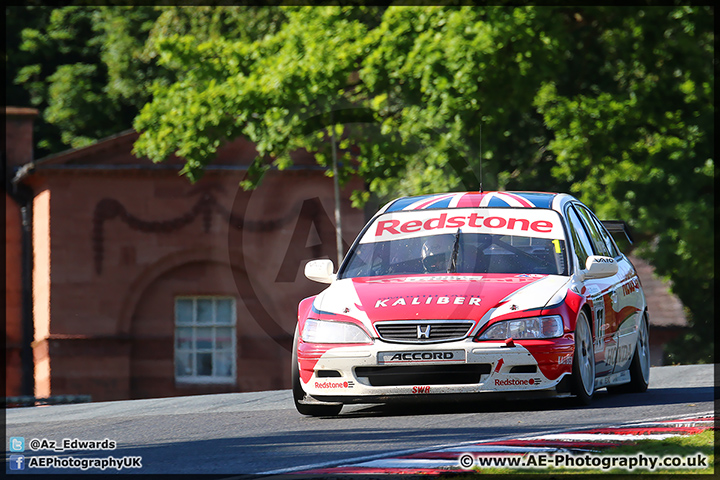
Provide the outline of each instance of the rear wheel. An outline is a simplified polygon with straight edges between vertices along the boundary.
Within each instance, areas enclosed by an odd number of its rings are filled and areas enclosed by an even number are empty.
[[[300,381],[298,359],[297,355],[298,333],[297,328],[296,330],[293,344],[292,355],[292,364],[291,368],[292,384],[292,389],[294,404],[297,410],[301,414],[311,416],[335,416],[341,411],[343,404],[312,404],[309,402],[318,402],[309,398],[303,389]]]
[[[637,344],[629,370],[631,379],[629,383],[613,387],[608,387],[609,393],[641,393],[646,391],[649,385],[650,365],[650,355],[648,325],[647,315],[643,315],[639,328]]]
[[[585,311],[581,311],[576,322],[575,337],[575,351],[573,359],[572,376],[571,384],[573,393],[580,404],[587,405],[591,402],[594,393],[595,367],[594,349],[593,342],[588,320]]]

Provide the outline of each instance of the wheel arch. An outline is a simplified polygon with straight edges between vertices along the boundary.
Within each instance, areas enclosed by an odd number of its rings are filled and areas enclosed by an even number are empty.
[[[578,317],[580,313],[584,311],[588,319],[591,336],[593,342],[596,342],[597,340],[595,336],[597,319],[596,318],[593,309],[590,308],[589,303],[585,302],[578,313]]]

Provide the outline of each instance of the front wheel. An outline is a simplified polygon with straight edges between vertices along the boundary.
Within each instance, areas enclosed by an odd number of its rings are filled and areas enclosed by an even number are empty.
[[[298,412],[303,415],[314,416],[334,416],[339,414],[342,408],[343,404],[311,404],[307,403],[307,395],[303,389],[300,381],[298,359],[297,355],[298,333],[297,328],[296,330],[293,344],[292,355],[292,364],[291,368],[292,386],[292,391],[294,404]]]
[[[572,374],[572,392],[580,404],[585,405],[590,404],[594,393],[595,369],[594,347],[588,320],[585,311],[581,311],[576,322],[575,337],[575,350],[573,359]]]

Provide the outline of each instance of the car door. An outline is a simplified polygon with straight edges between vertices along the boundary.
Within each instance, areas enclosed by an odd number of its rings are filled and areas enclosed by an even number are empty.
[[[616,281],[615,276],[609,278],[595,279],[586,279],[584,283],[584,290],[580,293],[586,296],[588,304],[592,312],[592,325],[597,376],[602,376],[612,373],[614,367],[616,344],[614,311],[612,307],[612,295]],[[573,206],[569,205],[566,209],[566,215],[575,253],[576,268],[584,271],[587,259],[591,255],[598,255],[597,251],[588,232],[590,230],[584,224],[579,214]]]

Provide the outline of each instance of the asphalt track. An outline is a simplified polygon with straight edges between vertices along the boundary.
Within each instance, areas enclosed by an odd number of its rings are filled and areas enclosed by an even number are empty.
[[[601,390],[589,407],[576,407],[566,400],[490,401],[436,405],[347,405],[337,418],[314,418],[301,416],[294,409],[289,391],[228,394],[10,409],[6,411],[6,438],[23,437],[26,442],[25,461],[34,456],[72,457],[76,459],[132,456],[141,457],[142,468],[122,471],[126,473],[168,474],[279,475],[481,441],[498,440],[593,427],[605,427],[635,422],[684,417],[714,412],[715,369],[713,365],[652,367],[650,389],[642,394],[611,395]],[[116,449],[103,451],[82,451],[75,449],[29,451],[31,439],[47,439],[60,445],[63,439],[114,440]],[[83,470],[27,468],[13,473],[55,473],[78,474]],[[100,473],[98,469],[88,469],[84,473]],[[6,457],[13,453],[7,444]]]

